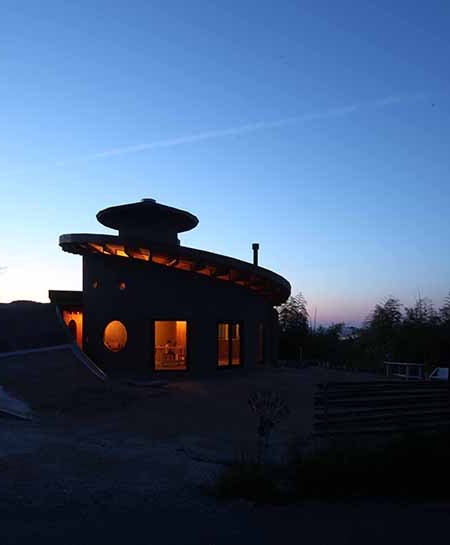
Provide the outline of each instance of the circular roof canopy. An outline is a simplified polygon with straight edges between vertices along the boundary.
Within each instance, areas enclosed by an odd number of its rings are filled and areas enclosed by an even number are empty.
[[[247,262],[226,256],[183,246],[175,246],[171,244],[151,243],[109,235],[83,234],[66,234],[60,236],[59,243],[64,251],[83,255],[96,254],[122,259],[127,258],[183,271],[187,273],[203,275],[215,280],[235,284],[271,299],[273,304],[278,305],[287,300],[291,291],[291,286],[287,280],[274,272]]]
[[[144,230],[158,229],[176,233],[187,231],[193,229],[199,222],[198,218],[194,215],[186,211],[157,203],[154,199],[142,199],[142,201],[118,206],[109,207],[98,212],[96,217],[99,222],[108,227],[122,231],[130,228]]]

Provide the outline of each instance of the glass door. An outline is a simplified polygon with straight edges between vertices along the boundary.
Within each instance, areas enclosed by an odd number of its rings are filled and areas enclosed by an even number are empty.
[[[222,322],[218,324],[218,359],[217,363],[219,367],[223,367],[240,366],[242,363],[241,326],[240,322]]]

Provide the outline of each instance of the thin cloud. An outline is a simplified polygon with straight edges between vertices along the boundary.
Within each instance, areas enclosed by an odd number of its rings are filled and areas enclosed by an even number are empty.
[[[194,143],[214,139],[277,128],[317,119],[324,119],[333,117],[344,116],[355,112],[359,109],[357,104],[308,114],[271,121],[263,121],[229,128],[210,131],[163,140],[142,144],[111,149],[102,151],[85,156],[81,160],[90,160],[132,153],[137,153],[145,151],[150,151],[155,149],[173,147],[185,144]]]
[[[394,95],[385,97],[374,102],[374,107],[381,107],[400,104],[409,102],[413,102],[426,99],[427,95],[423,93],[418,93],[406,96],[398,95]]]
[[[415,102],[426,99],[427,95],[420,93],[415,94],[388,96],[369,102],[357,104],[357,103],[335,108],[270,121],[261,121],[249,124],[191,134],[163,140],[158,140],[151,142],[103,150],[71,159],[53,162],[53,166],[62,166],[136,153],[148,152],[159,149],[173,147],[251,133],[286,127],[292,125],[297,125],[311,121],[350,116],[360,111],[381,108],[386,108],[401,104]],[[6,175],[16,174],[25,171],[21,169],[11,173],[2,173]]]
[[[200,142],[232,136],[284,127],[310,121],[327,119],[337,117],[342,117],[353,114],[363,109],[369,109],[372,107],[387,107],[407,102],[421,100],[425,98],[425,94],[414,94],[416,95],[396,96],[388,96],[366,104],[353,104],[341,107],[270,121],[263,121],[222,129],[203,132],[174,138],[135,145],[109,149],[101,151],[80,158],[77,160],[86,161],[116,156],[155,150],[161,148],[169,148],[187,144]]]

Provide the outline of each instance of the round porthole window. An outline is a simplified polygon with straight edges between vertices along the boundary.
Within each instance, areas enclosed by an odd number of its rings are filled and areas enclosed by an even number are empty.
[[[99,285],[98,281],[96,280],[95,279],[92,283],[92,287],[95,289],[97,289]]]
[[[109,323],[106,327],[104,331],[103,340],[105,347],[109,350],[113,352],[118,352],[124,349],[126,345],[127,341],[127,330],[123,323],[116,320]]]

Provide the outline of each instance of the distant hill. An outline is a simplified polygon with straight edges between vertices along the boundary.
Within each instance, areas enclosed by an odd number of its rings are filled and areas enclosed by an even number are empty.
[[[0,352],[5,352],[30,349],[67,343],[71,341],[70,335],[58,318],[56,312],[56,307],[50,303],[39,303],[31,301],[15,301],[8,304],[0,304]]]

